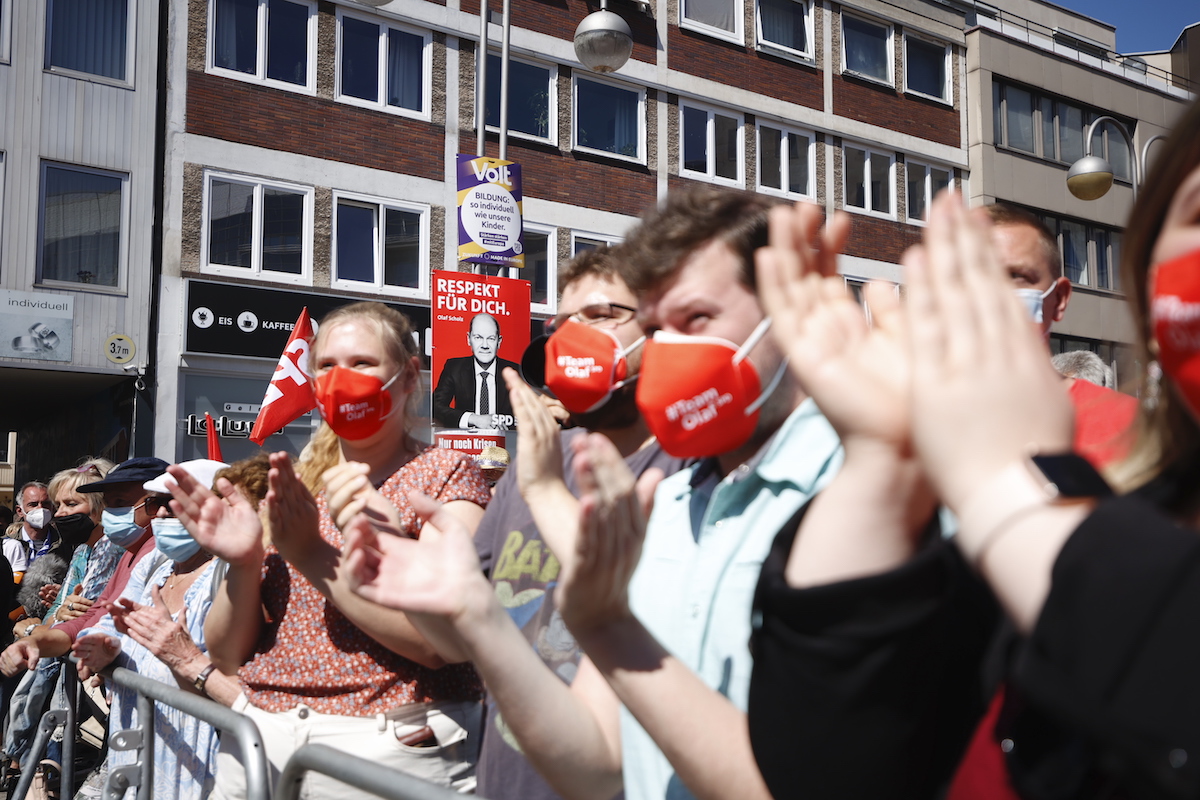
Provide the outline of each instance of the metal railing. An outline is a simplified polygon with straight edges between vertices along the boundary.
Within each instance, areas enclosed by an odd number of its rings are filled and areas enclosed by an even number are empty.
[[[449,789],[324,745],[310,744],[297,749],[284,767],[275,795],[275,800],[297,800],[305,772],[319,772],[360,790],[372,793],[389,800],[461,800],[462,795]]]
[[[30,750],[29,769],[23,770],[9,800],[24,800],[32,783],[36,770],[34,766],[46,751],[51,737],[58,726],[63,725],[65,732],[62,745],[60,776],[60,787],[68,787],[67,791],[73,794],[74,782],[74,751],[79,682],[76,670],[72,663],[64,659],[62,667],[59,672],[67,702],[66,709],[51,709],[46,711],[41,718],[35,738]]]
[[[137,693],[139,727],[110,734],[109,749],[140,751],[137,764],[119,767],[110,771],[105,791],[106,798],[121,798],[128,788],[137,786],[137,800],[149,800],[153,797],[154,741],[154,701],[160,702],[206,722],[238,740],[245,772],[248,800],[266,800],[270,797],[267,759],[259,730],[249,718],[218,703],[122,668],[116,668],[107,674],[116,685],[130,689]]]

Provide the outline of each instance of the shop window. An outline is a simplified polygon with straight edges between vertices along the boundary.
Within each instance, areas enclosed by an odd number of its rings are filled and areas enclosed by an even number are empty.
[[[316,3],[309,0],[212,0],[209,25],[210,37],[210,64],[213,69],[234,77],[260,81],[292,89],[298,88],[310,92],[315,91]]]
[[[38,259],[38,283],[60,282],[119,288],[125,247],[123,228],[128,215],[127,202],[128,175],[61,164],[43,163],[41,174],[40,235]]]
[[[892,175],[893,156],[857,147],[846,145],[843,150],[844,194],[844,204],[847,208],[889,216],[894,214],[894,191]]]
[[[682,154],[681,175],[729,185],[741,185],[743,181],[743,122],[742,117],[684,102],[681,106],[681,150]]]
[[[257,182],[232,176],[210,175],[206,183],[205,210],[204,271],[227,275],[260,277],[284,282],[308,283],[311,275],[312,209],[312,188],[276,183]]]
[[[424,296],[428,289],[426,277],[429,272],[428,207],[340,195],[336,198],[334,226],[334,284],[340,287],[360,291],[371,289],[391,294]]]
[[[892,26],[873,23],[853,16],[842,15],[843,70],[852,74],[888,84],[892,84]]]
[[[643,160],[644,91],[630,89],[611,83],[575,77],[575,103],[574,148],[616,155],[639,161]]]
[[[132,50],[129,46],[133,15],[130,5],[136,0],[47,0],[46,67],[52,69],[58,69],[98,76],[124,82],[131,71],[129,60]]]
[[[429,117],[429,76],[431,35],[350,15],[339,10],[338,71],[339,99],[353,104],[425,117]]]
[[[765,125],[758,125],[758,188],[765,193],[809,197],[814,197],[812,181],[814,163],[813,134],[806,132],[796,131]]]

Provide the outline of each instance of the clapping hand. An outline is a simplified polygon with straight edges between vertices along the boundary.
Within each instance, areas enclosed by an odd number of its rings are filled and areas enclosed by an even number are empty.
[[[174,498],[171,502],[172,510],[191,535],[203,548],[234,565],[246,565],[261,562],[263,554],[262,527],[257,511],[232,483],[223,478],[217,480],[218,497],[181,467],[174,465],[167,470],[172,479],[166,483]]]

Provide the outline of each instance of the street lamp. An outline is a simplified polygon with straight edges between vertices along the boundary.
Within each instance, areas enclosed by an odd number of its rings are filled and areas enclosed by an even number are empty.
[[[1085,156],[1074,163],[1069,169],[1066,181],[1069,191],[1079,199],[1087,201],[1098,199],[1107,193],[1113,182],[1113,168],[1105,158],[1091,154],[1093,137],[1100,124],[1106,123],[1119,132],[1129,148],[1134,171],[1132,184],[1133,198],[1136,203],[1139,184],[1144,179],[1149,146],[1155,141],[1166,139],[1164,135],[1154,135],[1144,142],[1139,159],[1132,137],[1126,128],[1112,116],[1105,115],[1097,118],[1089,126],[1085,135]]]
[[[631,28],[619,15],[607,10],[607,0],[602,0],[601,9],[585,17],[577,27],[574,37],[574,46],[577,57],[584,66],[597,73],[609,73],[619,69],[627,62],[632,52],[633,42]]]

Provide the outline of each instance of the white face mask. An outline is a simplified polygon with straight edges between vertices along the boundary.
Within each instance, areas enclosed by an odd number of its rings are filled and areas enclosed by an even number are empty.
[[[36,508],[26,513],[25,518],[31,527],[37,530],[44,529],[50,518],[50,511],[44,508]]]
[[[1043,323],[1043,315],[1044,299],[1050,295],[1056,288],[1058,282],[1054,282],[1048,289],[1043,292],[1029,288],[1015,289],[1014,292],[1025,307],[1032,321],[1038,324]]]

